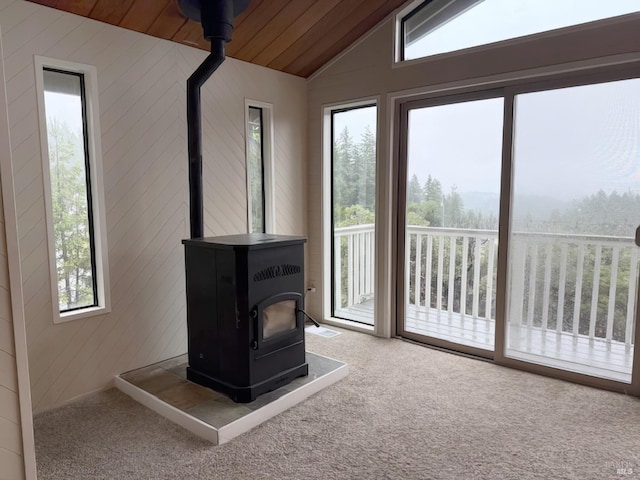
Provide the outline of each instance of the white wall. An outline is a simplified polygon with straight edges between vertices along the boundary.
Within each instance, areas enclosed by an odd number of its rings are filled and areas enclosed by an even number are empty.
[[[13,338],[14,338],[9,285],[9,276],[7,258],[7,249],[2,191],[2,187],[0,182],[0,479],[16,479],[24,478],[24,469],[22,453],[22,440],[16,364],[16,356]]]
[[[186,322],[182,239],[188,237],[188,193],[185,106],[185,80],[207,55],[201,51],[19,0],[0,0],[0,11],[15,184],[33,408],[37,412],[68,401],[83,394],[109,386],[113,375],[186,352]],[[112,310],[111,314],[53,325],[46,241],[42,176],[33,61],[34,54],[97,66],[98,77]],[[274,113],[277,189],[276,196],[276,233],[305,234],[306,191],[306,85],[303,79],[228,58],[203,88],[205,232],[208,236],[246,232],[246,191],[244,147],[244,97],[273,103]]]
[[[309,206],[309,254],[308,277],[317,281],[318,293],[308,296],[308,308],[313,315],[328,317],[330,312],[323,312],[322,270],[322,111],[324,106],[366,98],[379,98],[378,183],[381,187],[378,198],[377,237],[378,244],[391,241],[393,212],[391,200],[391,191],[393,187],[391,149],[392,112],[389,107],[390,99],[399,92],[420,90],[430,86],[445,85],[531,69],[582,61],[607,56],[640,52],[640,14],[635,14],[624,21],[609,22],[596,27],[578,28],[571,32],[549,35],[544,38],[524,40],[507,45],[464,54],[451,55],[396,67],[392,64],[393,54],[394,17],[389,17],[349,51],[332,62],[308,81],[309,119],[309,166],[308,170]],[[379,320],[376,333],[387,336],[391,331],[394,314],[391,308],[394,285],[392,266],[395,261],[395,253],[388,250],[379,252],[378,259],[381,273],[376,294]]]
[[[11,179],[11,155],[9,137],[6,94],[4,88],[0,88],[0,479],[23,479],[26,473],[23,434],[23,430],[29,446],[33,445],[30,411],[24,416],[20,406],[21,387],[28,390],[28,377],[24,375],[25,371],[19,371],[23,381],[19,381],[17,365],[25,359],[26,342],[23,334],[21,343],[16,344],[14,331],[23,331],[22,317],[14,319],[21,311],[13,302],[19,295],[19,276],[15,276],[16,271],[10,272],[9,252],[15,252],[16,241],[14,203],[12,199],[13,189]],[[4,86],[4,67],[2,51],[2,44],[0,40],[0,86]],[[33,464],[33,451],[27,456]],[[18,264],[13,260],[13,269]],[[23,400],[29,397],[23,394]],[[23,355],[17,354],[20,349]],[[32,464],[29,471],[33,471]]]

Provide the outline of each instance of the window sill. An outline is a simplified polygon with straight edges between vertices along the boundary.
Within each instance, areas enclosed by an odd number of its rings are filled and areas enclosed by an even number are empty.
[[[90,307],[63,313],[54,313],[53,323],[58,324],[81,319],[108,314],[112,310],[105,306],[98,306],[94,307]]]
[[[323,324],[328,325],[339,327],[349,330],[355,331],[363,333],[374,334],[374,326],[352,321],[334,317],[329,317],[324,319]]]

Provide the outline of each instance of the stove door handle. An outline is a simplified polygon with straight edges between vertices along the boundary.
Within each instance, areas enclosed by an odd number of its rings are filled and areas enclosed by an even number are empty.
[[[298,312],[300,312],[308,319],[317,327],[321,327],[320,326],[319,322],[318,322],[306,312],[302,309],[297,309]]]

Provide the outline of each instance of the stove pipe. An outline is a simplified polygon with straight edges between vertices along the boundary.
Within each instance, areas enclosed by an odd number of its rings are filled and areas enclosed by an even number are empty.
[[[211,53],[189,78],[187,82],[187,114],[190,200],[190,224],[191,238],[203,238],[203,200],[202,177],[202,138],[201,115],[201,101],[200,88],[225,60],[225,44],[231,40],[233,25],[233,18],[243,11],[248,5],[250,0],[179,0],[179,5],[183,14],[191,19],[202,23],[205,38],[211,41]]]

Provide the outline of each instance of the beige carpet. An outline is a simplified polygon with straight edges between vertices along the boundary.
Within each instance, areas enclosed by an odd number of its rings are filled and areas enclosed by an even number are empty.
[[[640,399],[538,376],[396,340],[384,340],[348,331],[331,339],[307,335],[308,349],[349,363],[350,376],[264,424],[222,446],[215,447],[167,421],[113,389],[80,402],[35,417],[35,428],[39,479],[505,479],[577,479],[640,478]]]

